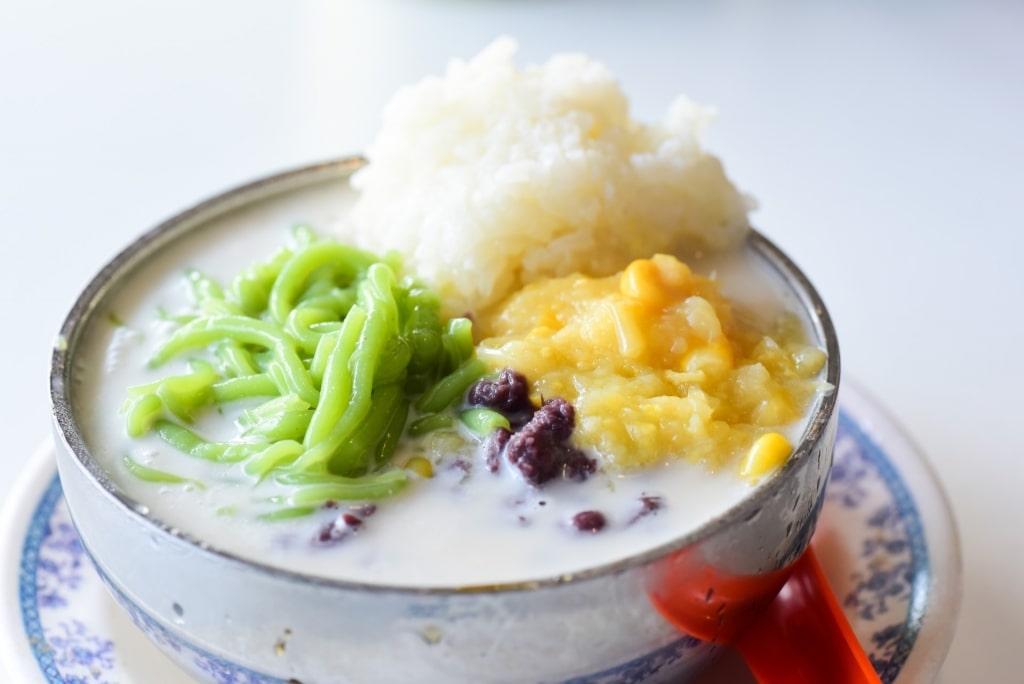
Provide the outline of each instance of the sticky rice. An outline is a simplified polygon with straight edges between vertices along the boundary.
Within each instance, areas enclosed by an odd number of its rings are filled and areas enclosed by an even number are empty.
[[[694,249],[725,250],[741,244],[749,228],[747,215],[752,203],[727,179],[720,160],[702,149],[699,136],[712,114],[681,96],[671,106],[660,125],[647,125],[631,118],[626,97],[606,67],[582,55],[557,55],[544,64],[518,68],[512,60],[518,46],[510,39],[499,39],[470,61],[451,61],[444,77],[432,77],[398,92],[386,108],[382,129],[366,153],[371,163],[352,179],[361,196],[343,230],[342,238],[376,251],[399,250],[407,267],[441,292],[449,315],[485,311],[524,285],[537,279],[579,272],[601,277],[623,269],[631,260],[660,252],[676,253]]]

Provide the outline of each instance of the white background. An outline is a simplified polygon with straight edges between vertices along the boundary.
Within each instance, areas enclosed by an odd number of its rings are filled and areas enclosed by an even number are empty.
[[[639,117],[656,120],[679,91],[719,108],[721,117],[707,140],[736,182],[761,200],[755,223],[787,250],[815,281],[837,321],[846,373],[865,387],[905,426],[933,462],[951,497],[961,530],[965,567],[964,599],[959,629],[942,675],[945,682],[1018,682],[1019,638],[1024,632],[1024,435],[1019,388],[1024,376],[1020,202],[1024,186],[1024,4],[950,1],[766,2],[486,1],[178,2],[4,0],[0,7],[0,428],[3,442],[0,498],[49,429],[47,375],[51,340],[76,293],[110,256],[144,229],[214,192],[270,172],[364,149],[375,131],[382,105],[398,86],[441,71],[450,56],[469,57],[500,33],[520,38],[522,62],[540,61],[557,51],[581,50],[601,59],[618,75]]]

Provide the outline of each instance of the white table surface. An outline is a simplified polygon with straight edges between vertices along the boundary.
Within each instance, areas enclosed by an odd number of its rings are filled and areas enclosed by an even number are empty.
[[[3,309],[0,426],[3,444],[0,499],[49,428],[47,378],[50,342],[74,296],[106,259],[144,229],[211,193],[263,174],[364,149],[377,127],[380,109],[397,86],[442,70],[449,57],[472,55],[499,33],[520,38],[522,61],[539,61],[558,51],[583,50],[609,64],[629,92],[636,116],[656,120],[677,92],[718,107],[721,117],[707,140],[736,182],[761,200],[754,222],[791,254],[817,284],[836,320],[842,343],[844,371],[873,393],[910,432],[933,462],[952,500],[962,536],[966,579],[959,629],[942,675],[945,682],[1018,682],[1019,635],[1024,634],[1024,437],[1019,390],[1024,377],[1020,202],[1024,194],[1024,4],[986,2],[678,2],[385,0],[304,2],[174,2],[4,0],[0,7],[0,300]]]

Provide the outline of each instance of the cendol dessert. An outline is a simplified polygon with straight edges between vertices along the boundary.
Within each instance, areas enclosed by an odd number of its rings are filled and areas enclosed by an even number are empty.
[[[625,98],[605,68],[581,56],[561,56],[521,71],[511,62],[515,44],[502,39],[469,63],[453,62],[444,78],[428,80],[395,96],[366,164],[348,187],[320,186],[242,211],[175,244],[112,301],[109,329],[91,331],[83,363],[94,402],[80,407],[87,440],[121,486],[160,519],[219,548],[297,572],[362,582],[419,586],[489,585],[558,576],[607,563],[676,539],[735,504],[788,459],[818,392],[825,354],[809,342],[805,320],[776,276],[745,247],[748,204],[697,140],[708,115],[681,99],[658,127],[631,120]]]

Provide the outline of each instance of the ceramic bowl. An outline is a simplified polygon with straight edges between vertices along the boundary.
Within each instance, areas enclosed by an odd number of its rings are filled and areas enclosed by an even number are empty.
[[[185,236],[216,227],[241,207],[282,201],[311,187],[343,186],[362,160],[346,159],[284,173],[234,189],[188,210],[148,232],[112,260],[83,291],[65,321],[53,354],[50,381],[59,470],[68,505],[85,547],[111,592],[139,627],[176,662],[199,680],[213,682],[365,683],[370,682],[679,682],[688,680],[772,598],[787,577],[787,568],[810,542],[832,460],[837,417],[835,390],[817,397],[808,427],[786,466],[735,507],[666,545],[586,571],[526,583],[441,589],[368,585],[303,576],[234,556],[152,518],[145,503],[129,497],[103,469],[83,437],[75,408],[89,401],[88,390],[78,381],[76,356],[88,327],[102,324],[103,304],[158,254]],[[829,355],[824,379],[839,389],[839,354],[835,333],[821,299],[793,263],[767,239],[754,231],[745,247],[780,275],[811,320],[816,341]]]

